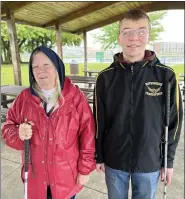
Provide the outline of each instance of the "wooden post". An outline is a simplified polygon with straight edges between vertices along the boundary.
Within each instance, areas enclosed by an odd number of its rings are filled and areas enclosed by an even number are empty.
[[[58,22],[55,26],[56,30],[56,37],[57,49],[57,53],[61,59],[63,59],[62,46],[62,40],[61,27]]]
[[[87,57],[87,32],[85,31],[83,32],[84,46],[84,69],[85,71],[88,70]],[[87,72],[84,72],[84,75],[87,76]]]
[[[19,55],[19,51],[17,41],[17,37],[15,23],[14,14],[8,9],[6,13],[7,15],[7,20],[9,36],[11,52],[12,60],[14,75],[14,81],[15,85],[22,85],[21,75],[21,71]]]

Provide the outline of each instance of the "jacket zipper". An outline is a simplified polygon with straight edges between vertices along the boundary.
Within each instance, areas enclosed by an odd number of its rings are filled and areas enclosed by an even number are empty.
[[[132,171],[132,136],[133,130],[132,125],[133,121],[132,123],[133,117],[133,86],[134,88],[133,83],[133,74],[134,76],[133,64],[131,67],[131,73],[132,77],[131,84],[131,121],[130,126],[131,130],[130,134],[131,132],[130,137],[130,144],[131,142],[130,151],[130,169],[129,169],[131,173]]]

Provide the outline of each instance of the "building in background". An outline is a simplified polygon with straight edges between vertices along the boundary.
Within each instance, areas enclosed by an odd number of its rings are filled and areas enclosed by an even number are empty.
[[[171,65],[179,63],[184,63],[184,43],[180,42],[155,42],[153,46],[153,49],[158,57],[159,57],[160,61],[165,64],[171,64]]]

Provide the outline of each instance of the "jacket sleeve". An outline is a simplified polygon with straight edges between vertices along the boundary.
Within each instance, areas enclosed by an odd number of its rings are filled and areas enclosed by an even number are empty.
[[[78,107],[78,111],[80,119],[79,133],[80,139],[80,155],[78,163],[78,169],[79,173],[83,175],[87,175],[95,169],[95,161],[94,157],[95,149],[95,139],[94,141],[95,128],[93,115],[90,107],[84,95],[84,94],[81,93]]]
[[[171,82],[170,80],[170,88],[171,86],[170,93],[170,114],[168,132],[168,147],[167,164],[167,168],[173,168],[173,163],[177,146],[180,138],[182,124],[183,112],[182,105],[182,101],[181,94],[179,86],[178,81],[176,78],[176,76],[174,72]],[[164,165],[164,161],[163,160],[163,164],[162,167]]]
[[[102,151],[104,134],[106,130],[105,119],[105,105],[104,101],[105,91],[104,86],[103,77],[100,73],[100,76],[98,76],[95,86],[94,92],[93,109],[94,116],[95,120],[96,127],[95,144],[96,151],[95,154],[96,163],[102,163],[104,162],[103,157],[103,153]]]
[[[17,150],[23,150],[24,148],[24,142],[20,139],[18,134],[20,121],[20,113],[21,99],[20,94],[15,100],[12,105],[9,109],[7,115],[6,120],[3,126],[2,131],[2,137],[4,138],[5,142],[8,146]]]

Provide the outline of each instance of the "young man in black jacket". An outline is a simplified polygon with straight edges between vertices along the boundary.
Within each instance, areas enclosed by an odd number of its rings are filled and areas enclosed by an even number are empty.
[[[114,56],[114,62],[107,68],[101,72],[97,78],[94,95],[94,113],[96,124],[96,152],[95,156],[97,164],[97,171],[105,171],[105,175],[109,199],[128,199],[129,180],[131,177],[132,189],[132,199],[154,199],[160,174],[163,181],[164,177],[164,153],[162,141],[164,137],[165,121],[165,105],[166,85],[169,81],[171,85],[170,92],[170,119],[168,138],[167,173],[167,185],[170,184],[173,172],[173,162],[177,145],[180,137],[182,122],[182,102],[179,88],[175,73],[173,69],[161,64],[153,51],[146,50],[146,46],[149,40],[151,29],[150,24],[150,20],[146,13],[140,10],[132,10],[124,14],[123,18],[120,20],[118,41],[122,49],[122,53],[119,53]]]

